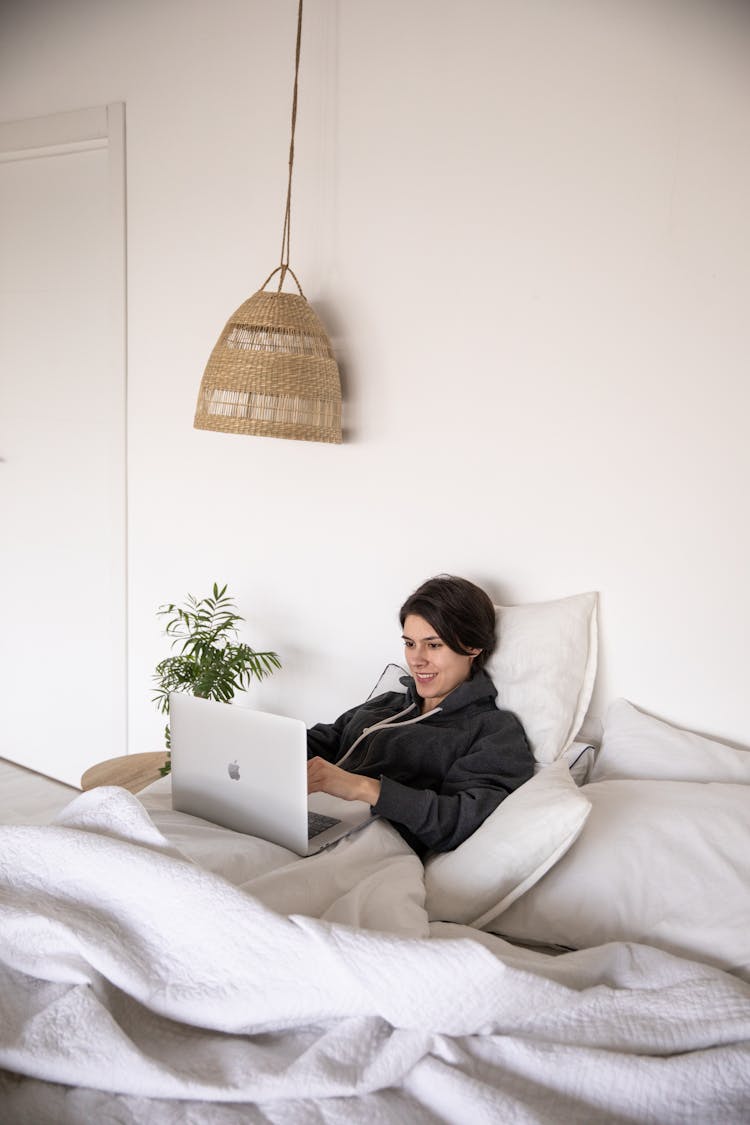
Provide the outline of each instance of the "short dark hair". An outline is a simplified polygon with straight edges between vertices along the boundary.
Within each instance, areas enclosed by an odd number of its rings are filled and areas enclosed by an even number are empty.
[[[474,647],[482,650],[472,663],[472,674],[483,667],[494,651],[497,639],[495,610],[491,600],[485,591],[467,579],[445,574],[441,574],[427,580],[406,599],[399,612],[399,618],[402,628],[409,614],[421,616],[429,623],[443,642],[452,650],[463,655]]]

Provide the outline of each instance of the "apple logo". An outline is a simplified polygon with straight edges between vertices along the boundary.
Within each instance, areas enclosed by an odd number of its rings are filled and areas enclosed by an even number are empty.
[[[240,768],[238,763],[236,760],[228,764],[228,771],[229,777],[233,780],[240,780]]]

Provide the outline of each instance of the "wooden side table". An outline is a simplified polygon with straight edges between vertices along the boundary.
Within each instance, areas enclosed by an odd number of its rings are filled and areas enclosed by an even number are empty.
[[[167,751],[158,751],[126,755],[98,763],[84,772],[81,779],[81,790],[87,790],[100,786],[114,785],[124,787],[132,793],[137,793],[161,777],[160,771],[167,759]]]

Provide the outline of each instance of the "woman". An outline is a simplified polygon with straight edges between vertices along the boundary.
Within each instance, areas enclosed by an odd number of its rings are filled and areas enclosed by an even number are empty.
[[[375,813],[390,820],[416,852],[452,850],[469,837],[506,796],[533,775],[533,758],[520,722],[512,713],[496,708],[497,689],[483,667],[497,644],[494,606],[484,591],[466,579],[444,575],[427,580],[409,597],[400,610],[406,661],[412,676],[401,680],[407,687],[406,697],[397,691],[383,694],[341,715],[333,724],[317,724],[308,731],[308,788],[350,800],[365,800]]]

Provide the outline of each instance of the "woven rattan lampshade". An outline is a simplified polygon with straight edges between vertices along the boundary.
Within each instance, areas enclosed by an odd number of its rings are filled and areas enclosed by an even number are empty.
[[[230,318],[210,356],[201,382],[194,424],[196,428],[225,432],[338,443],[342,441],[340,377],[329,339],[320,320],[302,293],[267,292],[262,288],[240,306]]]
[[[199,429],[316,441],[341,443],[341,389],[338,369],[326,330],[304,296],[299,281],[289,265],[292,184],[303,0],[299,0],[288,181],[280,263],[260,289],[237,309],[229,319],[210,356],[200,386],[194,426]],[[281,292],[287,274],[296,282],[298,294]],[[267,284],[279,272],[277,292],[266,291]]]

